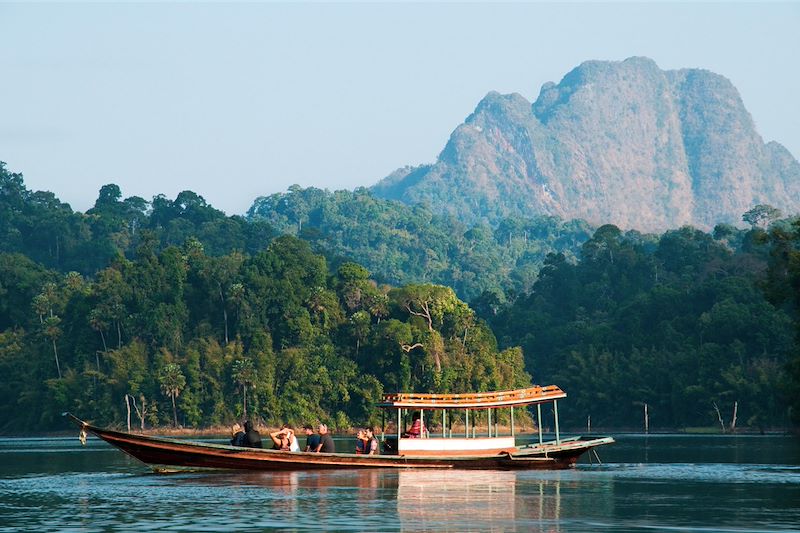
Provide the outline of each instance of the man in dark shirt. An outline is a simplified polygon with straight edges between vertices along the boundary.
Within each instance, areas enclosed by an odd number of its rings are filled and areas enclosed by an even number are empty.
[[[319,424],[319,431],[321,442],[317,450],[316,451],[327,453],[335,453],[335,445],[333,440],[331,436],[328,432],[328,427],[324,424]]]
[[[260,434],[257,430],[254,429],[252,424],[249,420],[245,422],[244,427],[245,431],[244,444],[245,447],[262,448],[262,444]]]
[[[307,436],[305,451],[308,452],[318,452],[321,443],[321,439],[320,435],[314,433],[312,425],[305,425],[304,430]]]
[[[231,445],[234,446],[242,447],[246,445],[245,440],[245,433],[239,424],[235,423],[232,427],[232,434]]]

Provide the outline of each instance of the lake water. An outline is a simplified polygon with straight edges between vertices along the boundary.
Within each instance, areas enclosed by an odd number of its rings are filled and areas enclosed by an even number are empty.
[[[618,444],[598,449],[603,464],[580,463],[574,471],[453,471],[395,470],[270,473],[236,473],[214,472],[159,475],[95,438],[82,447],[76,437],[59,439],[0,439],[0,531],[158,531],[282,530],[403,531],[690,531],[800,531],[800,442],[796,438],[767,436],[617,436]]]

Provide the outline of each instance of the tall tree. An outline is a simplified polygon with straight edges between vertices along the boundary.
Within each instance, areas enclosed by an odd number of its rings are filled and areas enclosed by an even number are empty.
[[[248,386],[252,386],[257,381],[257,372],[252,360],[248,359],[238,359],[233,363],[232,372],[232,376],[236,384],[238,384],[241,388],[243,400],[243,417],[247,419],[247,392]]]
[[[779,219],[782,215],[780,210],[768,204],[759,204],[754,207],[742,215],[742,220],[750,224],[752,228],[761,227],[765,227],[774,220]]]
[[[176,403],[176,399],[186,385],[186,380],[180,366],[175,363],[170,363],[163,367],[159,377],[159,381],[162,393],[171,398],[173,411],[173,418],[174,426],[178,427]]]

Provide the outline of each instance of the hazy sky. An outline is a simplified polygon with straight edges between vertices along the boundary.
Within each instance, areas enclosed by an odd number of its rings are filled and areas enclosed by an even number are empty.
[[[179,191],[191,189],[228,214],[243,213],[257,196],[286,190],[292,183],[335,190],[371,185],[400,166],[433,162],[451,134],[488,91],[517,92],[533,101],[545,81],[558,81],[571,69],[588,59],[620,60],[637,55],[652,57],[662,69],[701,67],[729,77],[738,89],[764,140],[776,140],[800,157],[800,3],[763,4],[721,3],[457,4],[282,4],[274,3],[16,4],[0,2],[0,158],[12,171],[23,172],[27,188],[49,190],[81,212],[92,206],[102,184],[117,183],[125,196],[137,195],[149,199],[161,192],[173,199]]]

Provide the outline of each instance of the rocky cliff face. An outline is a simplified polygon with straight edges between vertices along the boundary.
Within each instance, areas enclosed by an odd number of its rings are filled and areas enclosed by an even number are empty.
[[[718,223],[741,223],[741,214],[757,204],[769,203],[788,214],[800,212],[800,165],[782,145],[763,142],[733,85],[725,77],[703,70],[664,71],[648,58],[631,58],[622,62],[588,61],[566,75],[559,84],[546,83],[533,105],[518,94],[489,93],[465,122],[456,129],[434,165],[400,169],[373,187],[377,195],[411,203],[426,202],[469,222],[503,216],[549,214],[569,218],[582,218],[594,224],[614,223],[624,228],[654,231],[690,224],[707,229]]]

